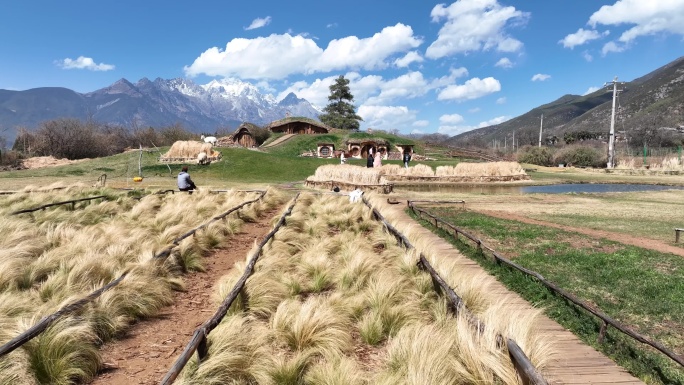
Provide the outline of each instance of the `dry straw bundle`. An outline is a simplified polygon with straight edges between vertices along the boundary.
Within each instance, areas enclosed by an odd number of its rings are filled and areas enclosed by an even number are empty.
[[[463,162],[458,164],[455,166],[439,166],[436,171],[436,175],[442,177],[456,176],[463,177],[502,176],[511,176],[526,175],[525,171],[519,163],[515,162],[498,162],[476,163],[467,163]]]
[[[317,168],[314,175],[306,179],[313,182],[319,182],[334,181],[352,184],[371,185],[375,185],[386,184],[386,180],[382,175],[379,169],[371,168],[367,168],[351,165],[325,165]]]
[[[417,164],[408,168],[402,167],[398,165],[383,165],[380,169],[380,173],[384,175],[391,176],[399,176],[422,177],[434,177],[435,173],[431,167],[423,164]]]
[[[162,158],[197,158],[198,154],[202,152],[206,153],[208,157],[214,157],[219,155],[219,152],[213,151],[211,143],[192,141],[176,141],[171,147],[167,153],[162,156]]]

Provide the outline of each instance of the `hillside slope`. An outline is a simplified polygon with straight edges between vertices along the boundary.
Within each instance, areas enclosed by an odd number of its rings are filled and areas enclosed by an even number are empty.
[[[505,137],[511,138],[514,133],[520,144],[537,144],[539,138],[540,118],[543,113],[543,140],[562,139],[565,133],[571,132],[586,131],[599,134],[606,138],[610,127],[612,104],[612,87],[601,89],[583,96],[575,95],[566,95],[550,103],[537,107],[522,115],[500,124],[470,131],[450,138],[446,143],[452,145],[471,145],[486,146],[493,139],[501,140]],[[624,91],[619,94],[616,130],[633,139],[641,138],[647,135],[658,136],[651,131],[664,127],[674,128],[684,125],[684,56],[644,76],[621,85]]]

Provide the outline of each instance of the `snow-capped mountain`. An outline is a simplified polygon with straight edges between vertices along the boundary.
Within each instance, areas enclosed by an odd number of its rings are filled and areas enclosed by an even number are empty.
[[[180,78],[166,80],[159,78],[152,81],[144,77],[134,84],[125,79],[121,79],[109,86],[89,93],[82,94],[63,88],[39,88],[23,91],[0,90],[0,121],[4,127],[37,127],[42,121],[66,117],[83,119],[92,118],[97,122],[123,125],[129,127],[160,127],[181,124],[190,131],[210,133],[220,128],[236,128],[242,121],[262,125],[288,116],[303,116],[315,119],[321,113],[308,102],[291,93],[279,102],[270,94],[262,94],[255,85],[236,79],[213,80],[206,85],[199,85],[188,79]]]

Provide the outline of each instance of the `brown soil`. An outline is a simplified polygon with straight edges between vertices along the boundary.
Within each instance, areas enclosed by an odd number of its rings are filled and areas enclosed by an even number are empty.
[[[191,273],[185,277],[186,291],[176,293],[173,304],[160,312],[157,317],[143,320],[134,325],[123,339],[110,342],[101,348],[105,368],[99,374],[91,383],[96,385],[107,384],[120,385],[143,384],[158,384],[177,358],[190,339],[196,328],[212,316],[217,308],[211,297],[218,279],[229,271],[237,261],[243,260],[254,245],[254,241],[263,239],[272,227],[270,221],[271,217],[278,212],[279,207],[262,215],[256,222],[244,224],[240,232],[229,239],[223,248],[206,257],[204,261],[206,272]]]
[[[635,237],[629,235],[607,231],[567,226],[539,220],[533,219],[503,211],[483,210],[475,210],[486,215],[504,219],[513,220],[525,223],[545,226],[572,232],[581,233],[596,238],[602,238],[647,249],[649,249],[665,253],[669,253],[684,257],[684,249],[678,247],[672,246],[660,241],[651,239]]]

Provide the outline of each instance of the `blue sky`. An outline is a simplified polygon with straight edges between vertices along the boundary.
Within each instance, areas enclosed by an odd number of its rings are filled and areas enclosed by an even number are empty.
[[[83,93],[102,88],[123,77],[133,82],[142,79],[187,77],[202,85],[215,78],[232,77],[248,81],[279,98],[291,91],[321,107],[327,103],[328,87],[339,74],[349,78],[359,114],[364,118],[361,128],[397,129],[404,133],[441,133],[452,135],[509,119],[567,94],[584,94],[619,76],[619,80],[630,81],[684,55],[684,0],[558,0],[536,1],[461,0],[453,2],[365,0],[331,1],[326,0],[258,1],[241,2],[221,1],[174,2],[164,1],[5,0],[0,5],[0,89],[21,90],[49,86],[66,87]]]

